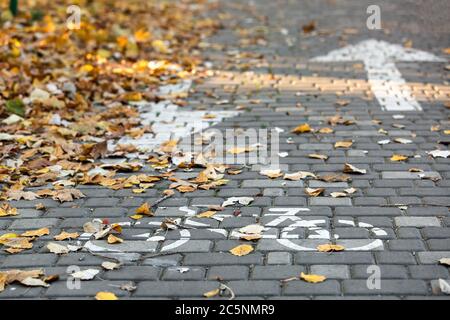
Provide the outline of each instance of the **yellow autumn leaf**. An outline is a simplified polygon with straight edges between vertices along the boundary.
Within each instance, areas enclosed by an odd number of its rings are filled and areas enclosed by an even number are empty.
[[[450,135],[450,130],[444,130],[444,134],[446,135]]]
[[[141,194],[145,192],[147,190],[145,189],[142,188],[138,189],[132,189],[132,192],[136,194]]]
[[[110,244],[122,243],[123,241],[123,239],[122,239],[111,234],[110,234],[107,239],[107,242]]]
[[[50,233],[48,228],[42,228],[40,229],[27,231],[21,234],[21,236],[26,237],[39,237],[44,235],[48,235]]]
[[[210,211],[206,211],[196,215],[196,217],[201,218],[209,218],[213,216],[216,212],[217,211],[208,210]]]
[[[321,275],[311,274],[306,274],[302,272],[300,276],[300,278],[306,281],[306,282],[313,283],[318,283],[322,282],[326,280],[326,277]]]
[[[151,42],[153,48],[157,51],[161,53],[168,53],[169,51],[169,50],[166,44],[161,40],[153,40],[152,43]]]
[[[390,159],[392,161],[403,161],[408,159],[408,157],[407,156],[394,154]]]
[[[297,133],[295,134],[303,133],[307,133],[312,131],[312,130],[309,124],[305,123],[298,126],[292,130],[291,129],[291,133]]]
[[[345,247],[341,245],[329,244],[325,244],[317,246],[317,250],[320,252],[333,252],[342,251],[346,248]]]
[[[252,246],[250,245],[240,245],[236,247],[235,247],[229,251],[232,254],[236,256],[243,256],[247,255],[253,251],[254,250]]]
[[[135,210],[135,213],[139,215],[147,215],[152,216],[154,215],[151,211],[149,204],[146,201],[145,203],[140,206],[140,207]]]
[[[96,300],[118,300],[118,298],[114,293],[110,292],[106,292],[102,291],[103,292],[98,292],[95,297]]]
[[[203,294],[204,297],[209,298],[214,297],[218,295],[219,295],[220,290],[218,289],[220,288],[216,289],[215,289],[207,292]]]
[[[134,32],[134,37],[136,41],[136,42],[141,43],[149,41],[151,37],[151,35],[147,30],[143,29],[140,29]]]
[[[136,214],[129,217],[133,219],[135,220],[138,220],[144,217],[142,216],[144,215]]]

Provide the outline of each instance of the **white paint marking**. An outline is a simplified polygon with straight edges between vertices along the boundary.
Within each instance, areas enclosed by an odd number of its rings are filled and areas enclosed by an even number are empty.
[[[420,104],[416,101],[408,87],[400,72],[395,65],[395,61],[403,61],[412,62],[417,61],[422,62],[426,61],[433,62],[445,62],[445,60],[434,55],[423,51],[408,48],[378,40],[370,39],[359,43],[356,45],[350,45],[340,49],[334,50],[323,56],[316,57],[311,61],[322,62],[347,61],[363,61],[368,75],[368,80],[372,90],[383,110],[390,111],[422,111]]]

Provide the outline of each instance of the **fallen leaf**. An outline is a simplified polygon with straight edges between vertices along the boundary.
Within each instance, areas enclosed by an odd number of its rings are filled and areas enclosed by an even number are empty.
[[[317,178],[316,175],[310,172],[303,171],[299,171],[294,173],[284,175],[283,179],[287,180],[296,181],[307,178],[307,177],[316,178]]]
[[[319,128],[318,132],[324,134],[329,134],[334,132],[334,130],[333,129],[328,127],[325,127],[320,129]]]
[[[250,245],[240,245],[235,247],[229,251],[230,253],[236,256],[243,256],[247,255],[253,251],[254,250],[252,246]]]
[[[252,225],[248,225],[239,229],[239,232],[249,234],[259,234],[264,230],[264,226],[257,224],[250,224]]]
[[[321,275],[311,274],[306,274],[302,272],[300,276],[300,278],[306,281],[306,282],[313,283],[318,283],[322,282],[326,280],[326,277]]]
[[[440,264],[450,266],[450,258],[441,258],[439,261]]]
[[[394,154],[390,159],[392,161],[396,162],[400,161],[404,161],[408,159],[408,157],[407,156]]]
[[[335,143],[334,147],[337,148],[348,148],[352,146],[353,142],[351,141],[339,141]]]
[[[349,173],[366,174],[366,170],[364,169],[360,169],[350,164],[346,163],[344,166],[343,172],[345,173]]]
[[[31,278],[33,277],[28,277],[24,279],[19,282],[22,283],[24,285],[32,287],[40,286],[43,287],[49,287],[50,285],[42,280],[41,279]]]
[[[348,194],[344,192],[331,192],[330,194],[333,198],[346,197],[347,197]]]
[[[47,244],[47,248],[51,253],[58,254],[66,254],[70,252],[70,250],[66,246],[51,242]]]
[[[80,271],[73,273],[70,274],[72,277],[77,279],[84,280],[90,280],[94,278],[99,272],[99,270],[95,269],[85,269],[87,270]]]
[[[281,176],[284,174],[282,174],[280,169],[275,169],[273,170],[261,170],[260,173],[261,175],[268,176],[270,178],[276,178]]]
[[[322,194],[325,190],[325,188],[305,188],[305,193],[310,196],[316,197]]]
[[[48,235],[50,232],[48,228],[43,228],[35,230],[30,230],[25,232],[21,234],[21,236],[26,237],[40,237],[44,235]]]
[[[425,171],[419,168],[411,168],[407,170],[410,172],[416,172],[416,173],[420,172],[424,172]]]
[[[302,26],[302,29],[305,34],[306,34],[310,33],[316,29],[316,22],[313,20],[311,21],[307,24]]]
[[[154,214],[155,213],[151,212],[149,204],[146,202],[143,204],[138,208],[135,211],[136,214],[141,215],[154,216]]]
[[[311,158],[316,159],[327,160],[328,158],[328,156],[327,155],[317,154],[309,154],[308,157]]]
[[[306,133],[311,132],[312,130],[309,124],[305,123],[298,126],[292,130],[291,129],[291,133],[297,133],[295,134]]]
[[[248,147],[233,147],[227,150],[228,153],[233,154],[239,154],[244,153],[251,152],[256,150],[256,148],[250,146]]]
[[[120,267],[120,264],[112,262],[107,261],[103,261],[101,265],[104,269],[108,270],[112,270],[117,269]]]
[[[54,190],[52,198],[53,200],[57,200],[61,202],[71,202],[75,199],[84,198],[85,196],[82,192],[76,189],[71,188],[71,189]]]
[[[395,138],[394,141],[401,144],[408,144],[412,143],[412,141],[408,139],[400,138]]]
[[[110,244],[123,243],[124,240],[115,236],[111,234],[110,233],[107,239],[107,242]]]
[[[209,218],[216,214],[216,211],[209,210],[204,212],[203,212],[196,215],[196,217],[201,218]]]
[[[98,292],[95,297],[96,300],[119,300],[115,294],[111,292],[107,292],[101,291],[103,292]]]
[[[135,214],[136,215],[132,215],[129,217],[135,220],[138,220],[143,218],[144,216],[143,215]]]
[[[327,182],[347,182],[351,180],[351,177],[346,175],[336,174],[332,174],[330,175],[326,175],[320,176],[316,179]]]
[[[346,192],[348,194],[352,194],[356,192],[358,190],[356,189],[352,187],[352,188],[345,189],[344,192]]]
[[[17,208],[15,208],[11,207],[8,203],[2,203],[0,206],[0,217],[11,216],[19,215],[18,214]]]
[[[248,205],[255,199],[251,197],[231,197],[229,198],[223,202],[221,206],[224,207],[232,205],[234,205],[236,202],[242,205]]]
[[[317,246],[317,250],[320,252],[335,252],[342,251],[346,248],[344,246],[332,244],[325,244]]]
[[[220,291],[218,287],[217,289],[212,290],[207,292],[202,295],[207,298],[211,298],[216,296],[219,295]]]
[[[55,236],[54,235],[54,240],[60,241],[70,239],[75,239],[79,237],[79,234],[77,232],[69,233],[65,231],[62,231],[61,233]]]
[[[426,152],[434,158],[439,158],[437,157],[444,158],[448,158],[450,155],[450,150],[432,150],[434,151]]]

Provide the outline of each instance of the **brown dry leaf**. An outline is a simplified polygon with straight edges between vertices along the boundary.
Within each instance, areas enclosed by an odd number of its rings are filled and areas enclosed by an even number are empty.
[[[228,174],[233,175],[237,175],[243,172],[241,171],[243,170],[231,170],[231,169],[227,171]]]
[[[17,208],[15,208],[11,207],[8,203],[2,203],[0,206],[0,217],[13,216],[18,215],[18,211]]]
[[[322,194],[325,190],[325,188],[305,188],[305,193],[310,196],[316,197]]]
[[[335,252],[342,251],[346,248],[345,247],[341,245],[329,244],[325,244],[317,246],[317,250],[320,252]]]
[[[351,180],[351,177],[346,175],[336,174],[330,174],[332,175],[327,175],[319,176],[318,179],[322,181],[329,182],[347,182]]]
[[[168,197],[173,196],[175,193],[173,190],[167,189],[163,191],[163,194]]]
[[[352,146],[353,142],[351,141],[339,141],[335,143],[334,147],[337,148],[348,148]]]
[[[8,198],[8,200],[22,200],[20,199],[29,200],[34,200],[41,197],[35,193],[30,191],[14,190],[9,190],[6,194]]]
[[[240,245],[235,247],[229,251],[230,253],[236,256],[243,256],[247,255],[253,251],[254,250],[252,246],[250,245]]]
[[[114,293],[110,292],[100,291],[102,292],[98,292],[95,297],[96,300],[119,300],[118,298]]]
[[[344,166],[343,171],[344,173],[361,174],[366,174],[367,171],[364,169],[360,169],[350,164],[346,163]]]
[[[66,246],[51,242],[52,243],[48,243],[46,247],[51,253],[58,254],[66,254],[70,252],[69,248],[67,247]]]
[[[79,237],[79,234],[77,232],[69,233],[65,231],[62,231],[61,233],[55,236],[54,235],[54,240],[61,241],[69,239],[75,239]]]
[[[146,202],[143,204],[138,208],[135,211],[136,214],[141,215],[154,216],[154,214],[151,210],[149,204]]]
[[[309,124],[307,123],[305,123],[298,126],[292,130],[291,129],[291,133],[295,133],[298,134],[311,132],[312,130]]]
[[[404,161],[408,159],[408,157],[403,155],[394,154],[390,159],[392,161],[396,162],[400,161]]]
[[[218,288],[207,292],[202,295],[207,298],[211,298],[219,295],[220,291],[220,289]]]
[[[411,168],[407,170],[410,172],[413,172],[418,173],[423,172],[425,171],[419,168]]]
[[[305,34],[306,34],[310,33],[316,29],[316,22],[313,20],[311,21],[307,24],[302,26],[302,29]]]
[[[313,283],[318,283],[322,282],[326,280],[326,277],[321,275],[311,274],[306,274],[302,272],[300,276],[300,278],[306,281],[306,282]]]
[[[84,198],[85,196],[82,192],[76,189],[70,188],[71,189],[54,190],[52,198],[53,200],[57,200],[61,202],[71,202],[75,199]]]
[[[109,234],[107,240],[108,243],[110,244],[123,243],[124,240],[111,234]]]
[[[179,192],[184,193],[188,192],[192,192],[196,190],[196,187],[189,185],[181,185],[176,188]]]
[[[43,228],[35,230],[30,230],[25,232],[21,234],[21,236],[26,237],[40,237],[44,235],[48,235],[50,232],[48,228]]]

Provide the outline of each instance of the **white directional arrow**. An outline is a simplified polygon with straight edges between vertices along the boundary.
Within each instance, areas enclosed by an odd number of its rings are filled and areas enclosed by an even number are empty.
[[[421,111],[422,109],[419,103],[415,100],[407,86],[400,72],[396,67],[395,61],[406,61],[413,62],[417,61],[442,62],[446,61],[432,54],[418,50],[405,48],[399,45],[389,43],[373,39],[360,42],[356,45],[350,45],[340,49],[334,50],[326,55],[314,58],[312,61],[323,62],[346,61],[363,61],[368,75],[368,79],[373,93],[384,110],[389,111]]]

